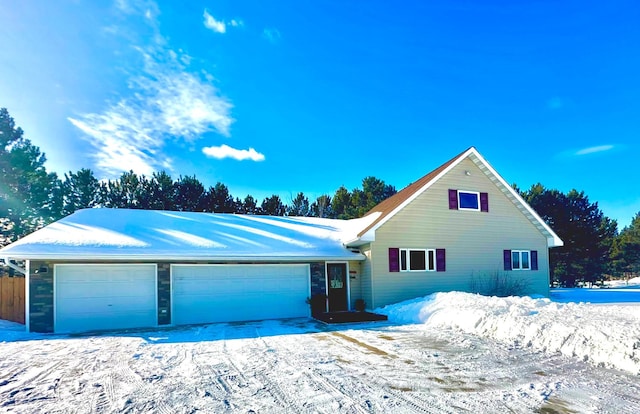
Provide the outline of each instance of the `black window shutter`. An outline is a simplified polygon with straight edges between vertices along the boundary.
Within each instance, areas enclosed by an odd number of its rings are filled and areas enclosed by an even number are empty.
[[[445,249],[436,249],[436,271],[438,272],[442,272],[446,271],[446,256]]]
[[[452,209],[457,210],[458,208],[458,195],[457,190],[453,189],[448,189],[449,195],[449,209]]]
[[[399,248],[390,248],[388,249],[389,261],[389,272],[399,272]]]
[[[481,192],[480,195],[480,208],[482,212],[488,212],[489,210],[488,193],[484,192]]]
[[[538,253],[536,250],[532,250],[531,253],[531,270],[538,270]]]
[[[512,270],[511,251],[512,250],[505,250],[503,251],[504,263],[504,269],[505,271],[510,270]]]

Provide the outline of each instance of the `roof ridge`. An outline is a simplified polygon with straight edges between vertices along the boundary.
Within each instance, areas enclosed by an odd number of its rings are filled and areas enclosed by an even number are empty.
[[[422,188],[429,183],[443,171],[471,150],[478,151],[472,146],[465,150],[417,180],[409,184],[392,196],[384,200],[375,206],[364,215],[366,216],[378,212],[382,214],[368,226],[358,233],[358,237],[362,236],[368,231],[390,214],[397,208]]]

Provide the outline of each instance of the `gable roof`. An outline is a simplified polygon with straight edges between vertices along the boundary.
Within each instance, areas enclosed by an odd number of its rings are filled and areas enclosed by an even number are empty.
[[[359,229],[367,225],[375,216],[352,220],[341,220],[305,217],[281,217],[168,211],[95,208],[80,210],[29,235],[1,249],[0,257],[16,259],[128,260],[214,260],[237,261],[363,260],[364,256],[345,247],[344,240],[353,238]]]
[[[391,197],[383,201],[371,209],[364,217],[376,217],[358,233],[356,238],[348,242],[348,245],[356,246],[375,240],[375,231],[417,197],[425,191],[452,169],[466,158],[471,159],[480,169],[502,192],[531,222],[547,239],[548,247],[558,247],[563,245],[562,241],[544,221],[522,198],[491,166],[473,146],[454,157],[423,177],[409,185]]]

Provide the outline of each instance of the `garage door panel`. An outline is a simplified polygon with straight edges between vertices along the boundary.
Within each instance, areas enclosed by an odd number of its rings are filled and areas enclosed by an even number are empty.
[[[156,297],[156,265],[106,265],[88,264],[86,265],[56,265],[55,276],[55,332],[77,332],[93,330],[116,329],[157,326]]]
[[[172,266],[173,308],[173,320],[175,324],[205,323],[309,316],[309,308],[305,301],[309,294],[309,285],[310,281],[308,265],[234,265],[184,266]]]

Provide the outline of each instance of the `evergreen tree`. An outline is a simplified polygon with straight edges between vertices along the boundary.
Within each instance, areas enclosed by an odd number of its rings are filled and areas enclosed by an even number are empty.
[[[236,211],[236,204],[233,198],[230,194],[227,186],[220,182],[219,182],[214,186],[209,188],[209,189],[205,194],[203,200],[203,210],[208,212],[225,213],[232,213]]]
[[[5,108],[0,108],[0,245],[5,245],[41,227],[62,216],[62,192],[60,188],[60,181],[55,173],[47,173],[44,164],[46,160],[45,154],[41,153],[38,147],[33,145],[30,140],[24,138],[22,128],[16,127],[13,119]]]
[[[142,184],[147,187],[142,189],[144,193],[148,194],[149,202],[149,208],[157,210],[176,210],[175,198],[176,196],[176,186],[172,178],[165,170],[153,173],[151,179]]]
[[[205,191],[204,187],[200,181],[195,176],[180,177],[175,184],[175,208],[179,211],[202,211],[203,198]]]
[[[303,192],[299,192],[293,200],[291,205],[288,209],[288,216],[310,216],[310,207],[308,198],[304,194]]]
[[[540,184],[535,184],[529,191],[522,193],[523,197],[550,226],[564,242],[564,246],[550,249],[550,257],[551,273],[553,280],[558,282],[565,286],[574,286],[577,281],[584,281],[593,282],[600,278],[607,269],[609,255],[613,237],[616,231],[616,223],[607,219],[599,209],[597,203],[590,203],[587,196],[582,192],[572,190],[565,195],[557,190],[547,190]]]
[[[257,200],[253,197],[251,195],[247,195],[243,201],[238,204],[237,212],[242,214],[246,214],[253,215],[260,214],[260,209],[257,205]]]
[[[351,200],[351,194],[346,187],[342,186],[336,191],[331,201],[331,206],[334,217],[341,219],[346,219],[351,218],[350,214]]]
[[[274,194],[270,197],[264,199],[261,205],[261,214],[273,216],[284,216],[286,212],[286,208],[282,202],[279,196]]]
[[[91,170],[84,168],[75,173],[70,172],[64,176],[66,180],[62,183],[63,197],[63,213],[65,216],[71,214],[77,210],[85,208],[91,208],[96,207],[99,203],[99,193],[100,185],[98,181]]]
[[[640,273],[640,211],[632,220],[631,224],[623,229],[615,241],[612,250],[612,260],[615,271],[619,274],[629,273],[633,275]]]

